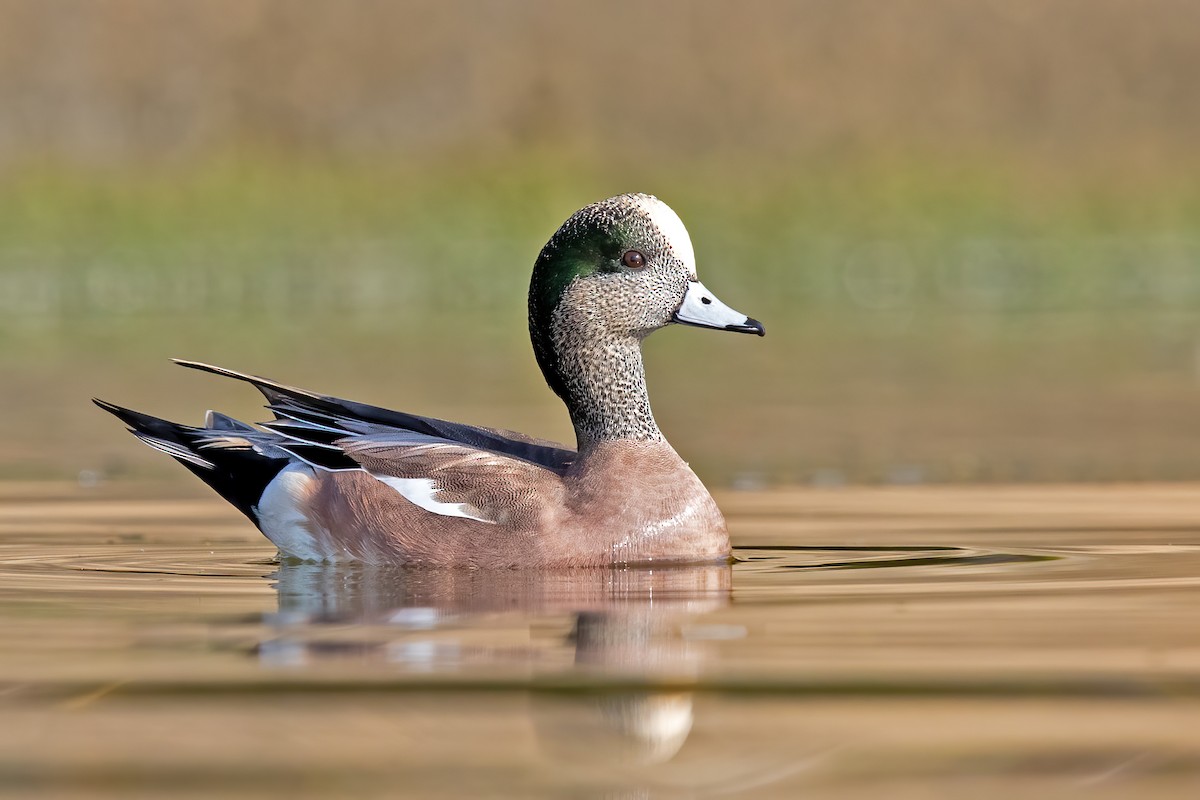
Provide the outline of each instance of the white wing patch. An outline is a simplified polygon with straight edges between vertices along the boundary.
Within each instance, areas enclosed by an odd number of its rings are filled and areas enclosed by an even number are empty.
[[[637,196],[635,202],[651,219],[671,245],[674,255],[682,261],[693,277],[697,275],[694,248],[688,232],[684,224],[677,214],[666,203],[651,195]]]
[[[440,489],[432,478],[402,478],[374,473],[367,473],[376,479],[394,489],[406,499],[422,509],[443,516],[466,518],[494,525],[494,521],[478,516],[479,511],[468,504],[460,503],[448,503],[437,500],[436,495]]]

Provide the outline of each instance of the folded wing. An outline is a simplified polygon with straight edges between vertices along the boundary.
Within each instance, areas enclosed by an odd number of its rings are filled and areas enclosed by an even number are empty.
[[[563,492],[561,479],[576,453],[557,444],[513,433],[419,416],[313,393],[265,379],[195,362],[177,362],[184,366],[242,380],[255,386],[265,397],[275,420],[261,424],[264,432],[223,417],[198,436],[198,453],[247,446],[271,449],[325,471],[357,471],[365,473],[424,511],[446,517],[457,517],[487,524],[503,523],[520,527],[525,522],[533,523],[548,499]]]
[[[576,457],[575,451],[560,444],[508,431],[458,423],[406,413],[310,392],[262,378],[198,362],[175,360],[182,366],[232,378],[250,383],[262,393],[276,419],[265,426],[281,434],[315,445],[327,445],[345,436],[366,436],[407,433],[417,434],[448,445],[458,445],[532,463],[559,475],[563,475]],[[314,450],[301,448],[296,454],[302,458],[319,456]]]

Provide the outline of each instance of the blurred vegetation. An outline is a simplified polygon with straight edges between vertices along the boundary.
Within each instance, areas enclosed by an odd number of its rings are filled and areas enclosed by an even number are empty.
[[[323,390],[417,411],[570,439],[564,416],[535,371],[524,329],[524,291],[536,250],[575,207],[620,191],[653,191],[677,209],[692,231],[705,281],[728,303],[767,322],[766,340],[679,330],[659,334],[647,343],[655,410],[673,442],[709,478],[739,485],[778,482],[1161,479],[1200,478],[1200,396],[1200,100],[1189,77],[1200,69],[1200,6],[1182,1],[919,2],[691,3],[148,2],[0,2],[0,406],[0,475],[161,474],[167,470],[84,403],[91,393],[186,420],[213,406],[256,419],[255,400],[246,390],[169,366],[167,356],[205,359]]]

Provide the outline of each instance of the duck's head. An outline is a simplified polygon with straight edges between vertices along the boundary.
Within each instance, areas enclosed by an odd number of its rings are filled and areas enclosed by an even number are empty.
[[[575,212],[548,241],[536,261],[529,291],[529,327],[534,350],[547,383],[565,401],[581,442],[604,439],[661,439],[650,409],[640,351],[641,340],[653,331],[674,323],[764,335],[763,324],[725,305],[698,280],[692,242],[680,218],[663,202],[647,194],[624,194],[595,203]]]
[[[529,294],[529,321],[534,348],[545,371],[563,337],[575,331],[588,336],[639,339],[658,329],[674,323],[764,335],[763,324],[725,305],[698,280],[693,246],[684,224],[669,206],[649,194],[624,194],[595,203],[577,211],[562,225],[543,248],[535,264]]]

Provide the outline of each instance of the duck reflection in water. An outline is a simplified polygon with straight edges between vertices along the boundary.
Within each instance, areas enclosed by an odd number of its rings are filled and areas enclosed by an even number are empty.
[[[668,760],[681,748],[692,727],[693,694],[676,688],[695,679],[704,662],[704,646],[682,637],[683,626],[729,602],[732,572],[729,565],[541,570],[411,569],[350,564],[283,563],[275,576],[279,610],[266,621],[276,632],[256,650],[263,663],[275,667],[303,667],[335,663],[344,668],[377,670],[380,666],[412,677],[435,676],[475,688],[531,690],[530,717],[539,746],[549,759],[574,763],[614,760],[647,764]],[[653,688],[663,683],[676,685],[669,690]]]

